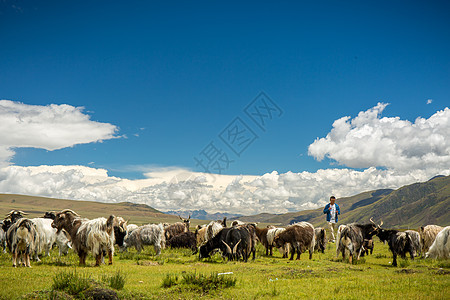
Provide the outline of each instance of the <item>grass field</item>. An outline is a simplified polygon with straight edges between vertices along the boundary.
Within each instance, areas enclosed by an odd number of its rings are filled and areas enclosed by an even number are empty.
[[[152,247],[146,249],[139,255],[132,250],[127,253],[116,253],[113,266],[93,267],[94,261],[90,256],[87,267],[78,267],[78,257],[71,251],[67,257],[58,258],[57,249],[53,250],[51,257],[44,257],[40,263],[32,262],[32,268],[12,268],[10,254],[0,254],[0,299],[50,299],[48,291],[52,290],[55,276],[59,273],[75,273],[80,276],[96,282],[103,282],[106,277],[118,274],[125,278],[124,288],[116,291],[121,299],[270,299],[274,298],[283,299],[450,299],[450,262],[420,259],[403,261],[399,259],[399,267],[393,267],[389,264],[392,260],[386,245],[376,241],[374,254],[363,258],[353,266],[335,258],[334,244],[329,244],[325,254],[315,253],[310,261],[307,254],[303,254],[300,261],[291,261],[282,258],[278,252],[272,257],[265,256],[263,247],[258,244],[256,260],[247,262],[225,262],[217,253],[212,259],[199,260],[197,255],[191,255],[191,250],[165,249],[160,256],[156,256]],[[224,278],[236,281],[231,287],[211,286],[204,282],[196,283],[182,283],[182,277],[197,276]],[[60,295],[54,299],[69,299]]]

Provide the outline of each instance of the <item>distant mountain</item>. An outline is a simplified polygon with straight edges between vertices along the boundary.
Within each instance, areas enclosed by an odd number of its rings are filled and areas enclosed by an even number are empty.
[[[193,210],[175,211],[171,210],[173,211],[168,211],[164,213],[178,216],[179,215],[184,218],[188,218],[189,214],[192,218],[202,220],[214,220],[223,219],[225,216],[228,219],[241,217],[242,215],[238,214],[222,213],[219,212],[212,214],[207,213],[205,210]]]
[[[383,221],[385,227],[410,228],[416,228],[423,225],[434,224],[445,226],[450,225],[450,176],[436,176],[426,182],[417,183],[402,187],[396,190],[383,189],[362,193],[351,197],[341,198],[337,200],[341,210],[341,215],[339,219],[339,224],[344,224],[354,222],[360,222],[364,223],[368,222],[371,216],[377,222]],[[246,216],[238,218],[243,221],[267,223],[277,225],[286,225],[301,221],[306,221],[311,223],[315,226],[325,226],[326,224],[323,208],[277,215],[273,214],[261,214],[253,216]]]

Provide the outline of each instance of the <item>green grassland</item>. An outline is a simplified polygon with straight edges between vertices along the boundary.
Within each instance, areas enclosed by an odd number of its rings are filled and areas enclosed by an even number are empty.
[[[105,276],[120,273],[126,278],[124,288],[116,291],[121,299],[270,299],[274,298],[281,299],[450,299],[450,262],[425,259],[407,260],[399,260],[399,267],[391,267],[392,258],[386,245],[376,241],[373,255],[366,256],[355,264],[351,265],[335,257],[335,244],[329,244],[325,253],[315,253],[310,261],[307,254],[303,254],[300,261],[283,259],[277,251],[272,258],[265,256],[263,247],[258,243],[256,260],[247,262],[224,262],[218,253],[210,259],[200,260],[187,249],[165,249],[160,256],[156,256],[152,247],[148,247],[139,255],[132,249],[127,253],[116,252],[113,265],[103,265],[99,267],[93,267],[94,261],[90,256],[86,267],[78,267],[78,257],[71,251],[68,256],[59,258],[55,248],[49,257],[44,257],[41,262],[32,262],[32,268],[19,267],[14,269],[11,265],[11,256],[7,254],[0,254],[0,299],[50,299],[48,291],[52,290],[53,281],[57,272],[74,272],[100,283]],[[209,288],[205,285],[183,284],[180,279],[187,274],[201,274],[207,277],[212,274],[233,272],[221,275],[236,281],[234,286]],[[163,282],[169,278],[179,278],[176,284],[163,286]],[[62,297],[52,299],[71,299]]]

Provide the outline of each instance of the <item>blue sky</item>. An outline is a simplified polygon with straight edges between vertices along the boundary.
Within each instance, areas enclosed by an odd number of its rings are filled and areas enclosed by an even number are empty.
[[[372,167],[382,170],[395,168],[387,163],[361,162],[361,158],[347,159],[329,152],[321,162],[307,149],[318,138],[325,138],[331,131],[336,120],[348,116],[352,118],[377,106],[378,102],[390,104],[380,111],[379,117],[396,118],[413,123],[419,117],[427,119],[448,106],[450,91],[450,4],[446,1],[346,1],[301,2],[297,1],[258,2],[176,1],[41,1],[7,1],[0,2],[0,99],[41,107],[53,104],[84,107],[83,113],[91,120],[116,126],[115,138],[98,137],[104,142],[72,142],[53,151],[44,146],[9,145],[15,154],[7,161],[10,166],[74,165],[107,170],[109,175],[132,180],[146,178],[145,171],[154,168],[181,168],[196,172],[204,171],[193,159],[212,141],[234,161],[221,174],[261,176],[275,171],[280,174],[341,168],[359,171]],[[219,135],[238,116],[259,136],[239,157],[220,141]],[[263,132],[245,113],[243,109],[264,91],[284,112],[278,117],[274,117]],[[442,156],[447,157],[448,146],[443,145]],[[445,124],[441,136],[446,136],[448,129]],[[440,166],[446,168],[446,159]]]

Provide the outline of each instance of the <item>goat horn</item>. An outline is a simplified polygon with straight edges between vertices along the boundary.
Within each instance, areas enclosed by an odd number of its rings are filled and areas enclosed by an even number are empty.
[[[241,241],[240,239],[239,241],[233,248],[232,254],[236,254],[237,248],[237,247]]]
[[[383,225],[383,221],[381,219],[381,222],[379,226],[380,227]]]
[[[60,212],[62,213],[71,213],[76,216],[79,216],[77,213],[70,209],[65,209]]]
[[[27,215],[29,214],[22,211],[15,211],[23,215]]]
[[[375,225],[376,225],[374,221],[373,222],[373,217],[371,217],[369,221]]]
[[[229,245],[223,240],[222,241],[225,245],[227,248],[227,254],[232,254],[233,253]]]

